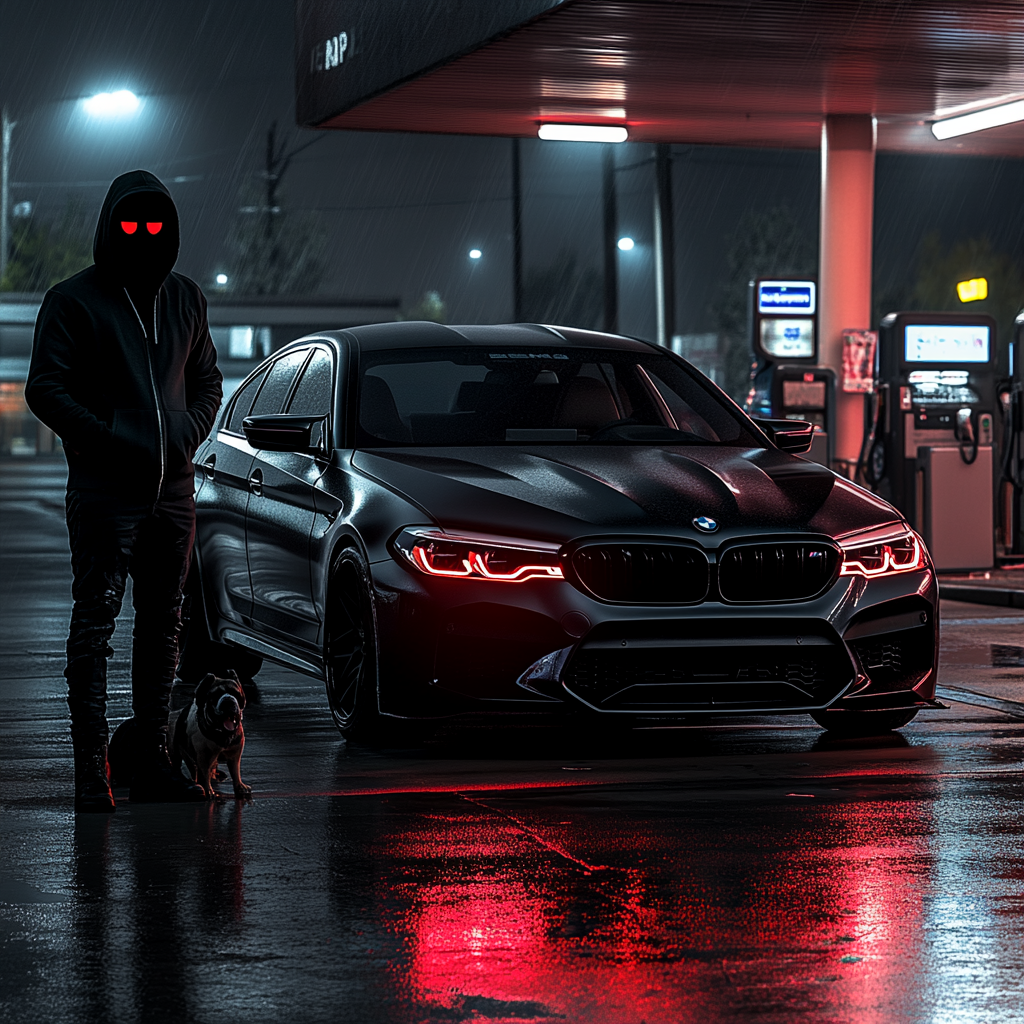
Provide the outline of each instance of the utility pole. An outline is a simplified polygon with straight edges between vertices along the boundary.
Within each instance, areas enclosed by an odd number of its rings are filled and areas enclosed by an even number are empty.
[[[513,241],[513,322],[519,323],[523,321],[523,264],[522,241],[522,205],[520,139],[514,136],[511,140],[512,148],[512,219]]]
[[[4,104],[0,118],[0,131],[2,131],[2,156],[0,156],[0,283],[3,280],[7,266],[10,244],[10,198],[9,193],[10,171],[10,150],[12,133],[16,123],[10,119],[8,108]]]
[[[280,247],[274,239],[274,217],[281,213],[279,194],[280,185],[293,157],[326,137],[328,133],[320,133],[310,141],[296,147],[290,151],[286,151],[286,143],[277,144],[276,137],[277,122],[273,121],[268,131],[265,158],[265,177],[266,185],[264,213],[265,213],[265,237],[271,246],[268,255],[268,263],[272,272],[280,258]]]
[[[605,144],[602,156],[603,226],[604,284],[604,309],[603,328],[606,333],[618,333],[617,233],[617,203],[615,173],[614,144]]]
[[[675,330],[675,278],[671,146],[665,143],[658,143],[655,148],[654,250],[655,260],[656,316],[656,338],[659,345],[670,347]]]

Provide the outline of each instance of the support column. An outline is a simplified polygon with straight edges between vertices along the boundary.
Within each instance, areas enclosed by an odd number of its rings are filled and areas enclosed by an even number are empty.
[[[821,185],[819,279],[819,362],[834,369],[837,375],[835,457],[838,469],[852,476],[860,452],[863,430],[863,396],[842,393],[842,331],[849,328],[866,329],[871,327],[873,204],[876,126],[873,115],[828,115],[823,122],[821,148]]]
[[[513,251],[513,322],[518,323],[523,322],[523,264],[522,241],[522,203],[520,137],[513,137],[511,141],[512,149],[512,217]]]
[[[654,246],[655,266],[656,316],[656,340],[659,345],[671,347],[675,326],[675,281],[671,147],[665,143],[657,143],[655,149]]]
[[[618,333],[618,295],[617,262],[618,257],[617,242],[617,200],[615,174],[615,144],[605,144],[602,156],[603,228],[603,274],[604,300],[603,331],[610,333]]]

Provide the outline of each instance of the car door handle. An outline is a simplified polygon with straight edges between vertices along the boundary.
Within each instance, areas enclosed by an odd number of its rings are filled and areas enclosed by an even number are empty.
[[[216,454],[211,454],[208,458],[203,461],[202,466],[206,479],[213,481],[215,474]]]
[[[257,468],[249,477],[249,488],[252,494],[259,496],[262,494],[263,473]]]

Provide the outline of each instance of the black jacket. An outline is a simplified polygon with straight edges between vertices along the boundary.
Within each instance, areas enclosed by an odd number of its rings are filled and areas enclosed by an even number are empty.
[[[178,218],[166,187],[146,171],[132,171],[114,180],[102,206],[94,244],[94,265],[51,288],[45,295],[36,324],[33,350],[25,395],[31,411],[62,438],[69,466],[68,488],[105,492],[115,499],[150,501],[187,496],[194,489],[192,455],[211,428],[222,398],[222,379],[208,325],[206,300],[196,282],[170,271],[178,252]],[[141,285],[118,250],[113,217],[117,204],[129,197],[163,203],[166,236]]]

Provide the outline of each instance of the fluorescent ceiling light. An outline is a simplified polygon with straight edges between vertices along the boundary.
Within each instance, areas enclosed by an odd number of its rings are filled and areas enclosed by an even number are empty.
[[[539,127],[538,134],[541,139],[552,141],[566,141],[620,143],[625,141],[628,137],[628,130],[622,126],[591,125],[583,124],[543,124]]]
[[[934,136],[941,140],[994,127],[1024,120],[1024,99],[931,123],[931,128]]]

